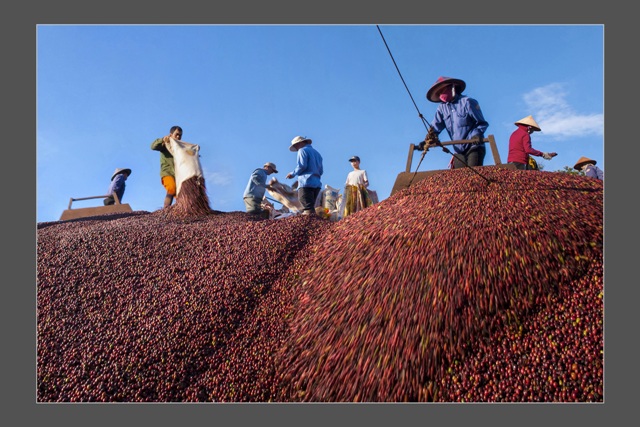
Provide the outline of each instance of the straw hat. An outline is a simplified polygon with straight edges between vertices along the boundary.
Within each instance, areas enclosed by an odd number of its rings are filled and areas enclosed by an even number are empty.
[[[310,144],[312,143],[312,140],[305,137],[300,136],[296,136],[291,142],[290,151],[297,151],[298,147],[296,146],[302,143],[307,142]]]
[[[595,165],[597,163],[596,161],[583,156],[583,157],[580,158],[574,166],[574,169],[577,170],[581,170],[584,165],[588,163]]]
[[[263,167],[268,167],[272,168],[272,169],[274,173],[278,173],[277,169],[275,164],[270,162],[268,162],[264,164]]]
[[[541,131],[541,130],[537,123],[531,115],[528,116],[517,121],[513,124],[521,124],[523,125],[532,127],[535,131]]]
[[[131,169],[127,168],[117,168],[114,172],[111,178],[112,181],[114,177],[119,174],[126,174],[127,176],[128,177],[131,173]]]
[[[458,87],[457,92],[459,95],[463,92],[466,87],[466,83],[462,80],[454,78],[441,76],[436,81],[428,91],[426,95],[427,99],[432,102],[440,103],[439,95],[439,91],[445,86],[450,84],[454,84]]]

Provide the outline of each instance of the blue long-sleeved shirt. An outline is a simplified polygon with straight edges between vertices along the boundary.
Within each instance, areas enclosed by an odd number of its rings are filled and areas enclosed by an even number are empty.
[[[118,198],[122,203],[123,196],[125,191],[126,183],[125,185],[126,177],[122,173],[118,173],[113,179],[110,184],[107,194],[110,195],[114,193],[118,196]]]
[[[446,128],[448,135],[452,141],[457,140],[470,139],[478,135],[484,138],[485,132],[489,125],[485,119],[478,103],[475,99],[462,95],[458,95],[452,102],[439,104],[431,125],[438,134]],[[474,144],[454,144],[453,147],[457,153],[465,154]]]
[[[297,150],[297,162],[296,167],[290,174],[298,177],[298,188],[308,187],[311,188],[322,188],[321,177],[323,173],[323,159],[319,152],[310,145],[307,145]]]
[[[264,168],[259,168],[254,170],[248,182],[244,192],[243,197],[250,197],[258,199],[262,199],[264,196],[266,188],[266,183],[268,174]]]

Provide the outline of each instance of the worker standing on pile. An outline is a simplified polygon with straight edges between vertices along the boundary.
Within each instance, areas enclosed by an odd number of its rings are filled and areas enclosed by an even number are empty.
[[[484,140],[484,134],[489,125],[485,119],[478,103],[475,99],[462,95],[462,93],[466,87],[466,83],[462,80],[448,77],[439,77],[432,87],[428,91],[426,96],[429,101],[439,104],[425,141],[429,145],[439,142],[438,136],[445,128],[451,140],[476,140],[472,143],[460,144],[454,144],[453,169],[467,166],[482,166],[486,151]],[[416,148],[421,150],[425,148],[425,144],[420,143]]]
[[[360,160],[359,156],[352,156],[349,161],[353,169],[347,176],[345,184],[345,199],[343,217],[346,217],[356,212],[372,205],[373,203],[367,190],[369,183],[366,170],[360,168]]]
[[[585,157],[581,157],[574,166],[574,169],[580,171],[584,172],[585,176],[592,178],[595,178],[600,180],[604,180],[604,172],[600,168],[596,166],[597,161]]]
[[[160,170],[161,182],[166,191],[164,202],[164,208],[169,207],[173,202],[176,192],[176,185],[174,159],[169,149],[170,143],[170,138],[180,141],[183,133],[181,126],[171,126],[169,135],[154,140],[151,145],[151,149],[160,152]]]
[[[300,136],[296,136],[291,142],[290,151],[297,151],[297,157],[295,169],[286,176],[287,180],[298,176],[298,197],[303,209],[302,215],[316,215],[315,206],[316,200],[321,190],[321,177],[323,173],[323,159],[319,152],[311,146],[312,140],[308,138]]]
[[[541,131],[540,127],[531,115],[526,117],[515,122],[517,129],[511,134],[509,142],[509,148],[507,162],[513,164],[518,169],[523,170],[536,169],[530,165],[535,163],[530,161],[530,156],[535,156],[542,157],[547,161],[558,154],[554,152],[550,153],[540,151],[533,148],[530,135],[536,131]]]
[[[255,169],[251,175],[244,192],[243,197],[247,213],[261,215],[266,218],[268,218],[269,212],[261,207],[267,185],[266,183],[268,174],[278,173],[275,163],[268,162],[261,168]]]
[[[131,169],[127,168],[120,168],[115,170],[111,178],[111,182],[107,194],[110,195],[102,201],[105,206],[110,205],[115,205],[114,193],[121,204],[123,198],[126,186],[125,182],[131,173]]]

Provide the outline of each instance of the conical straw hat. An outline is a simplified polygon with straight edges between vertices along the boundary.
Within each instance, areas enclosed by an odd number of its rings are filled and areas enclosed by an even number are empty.
[[[596,161],[583,156],[578,160],[574,166],[574,169],[577,170],[581,170],[583,165],[584,166],[586,163],[590,163],[594,165],[597,163]]]
[[[540,127],[531,115],[528,116],[517,121],[513,124],[522,124],[527,126],[531,126],[536,131],[541,131]]]

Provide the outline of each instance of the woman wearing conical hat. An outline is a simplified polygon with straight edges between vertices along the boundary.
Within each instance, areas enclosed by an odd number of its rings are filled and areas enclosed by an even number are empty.
[[[581,157],[574,166],[574,169],[580,171],[584,172],[585,176],[602,180],[604,179],[604,173],[601,169],[596,166],[597,161],[585,157]]]
[[[484,140],[484,134],[489,125],[485,119],[478,103],[475,99],[462,94],[466,87],[466,83],[462,79],[440,76],[427,92],[426,96],[429,101],[439,104],[425,140],[430,145],[437,140],[440,133],[446,129],[451,141],[462,140],[474,140],[474,143],[454,144],[453,168],[459,168],[467,166],[482,166],[486,151]],[[424,145],[420,144],[417,149],[423,149]]]
[[[554,152],[550,153],[540,151],[533,148],[531,144],[531,134],[536,131],[541,131],[540,127],[531,115],[528,116],[513,123],[518,127],[510,136],[507,162],[515,165],[517,169],[523,170],[532,169],[529,160],[529,156],[537,156],[549,160],[558,154]]]

